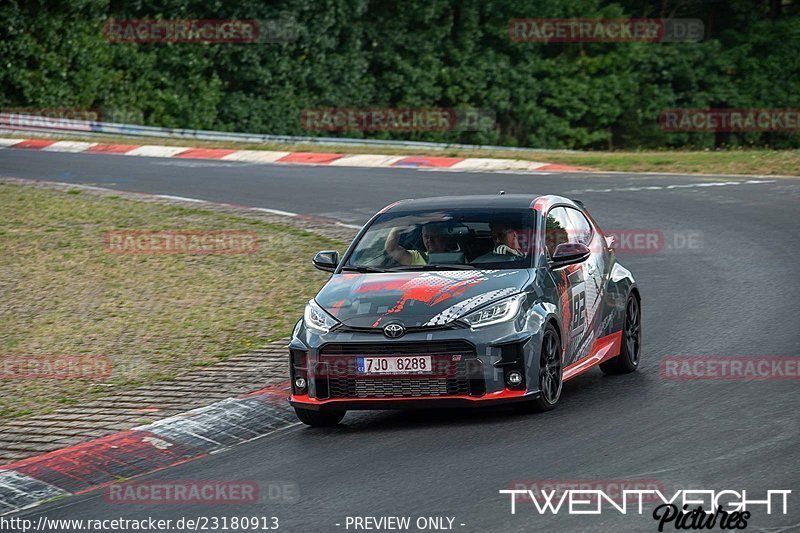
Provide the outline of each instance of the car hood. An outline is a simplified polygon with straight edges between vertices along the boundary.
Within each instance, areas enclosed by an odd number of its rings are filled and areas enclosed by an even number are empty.
[[[407,327],[434,326],[445,324],[467,312],[494,300],[520,292],[526,285],[530,276],[528,270],[509,270],[427,271],[354,274],[349,273],[333,275],[315,298],[318,304],[347,326],[359,328],[380,328],[391,322],[398,322]]]

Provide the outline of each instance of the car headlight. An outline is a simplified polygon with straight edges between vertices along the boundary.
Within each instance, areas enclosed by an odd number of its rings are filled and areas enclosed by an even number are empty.
[[[486,326],[511,320],[515,318],[525,297],[525,294],[519,294],[502,299],[478,310],[467,314],[459,318],[474,328]]]
[[[331,329],[338,324],[338,321],[329,314],[323,309],[312,299],[308,303],[305,308],[304,315],[304,320],[306,327],[318,333],[327,333]]]

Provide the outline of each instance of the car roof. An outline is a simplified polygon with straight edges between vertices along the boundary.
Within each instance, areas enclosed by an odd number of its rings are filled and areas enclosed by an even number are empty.
[[[493,195],[475,195],[447,196],[401,200],[384,208],[384,212],[390,211],[395,212],[418,210],[462,208],[524,209],[530,209],[537,200],[541,198],[548,204],[563,203],[570,205],[576,204],[582,206],[579,202],[566,198],[554,195],[520,194],[495,194]]]

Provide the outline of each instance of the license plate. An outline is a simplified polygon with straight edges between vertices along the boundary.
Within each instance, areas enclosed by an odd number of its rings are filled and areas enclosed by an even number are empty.
[[[357,358],[358,373],[366,375],[403,374],[421,374],[433,372],[431,356],[400,356],[398,357],[361,357]]]

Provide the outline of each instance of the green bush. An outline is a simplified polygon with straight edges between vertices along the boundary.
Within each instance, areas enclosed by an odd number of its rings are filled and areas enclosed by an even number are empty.
[[[785,133],[709,134],[664,133],[659,124],[661,109],[672,107],[780,108],[800,106],[800,9],[797,2],[744,1],[716,2],[665,0],[606,2],[595,0],[533,2],[520,0],[339,0],[257,1],[143,0],[132,2],[101,0],[7,0],[0,8],[0,108],[101,108],[107,117],[136,117],[136,122],[160,126],[293,135],[351,136],[537,147],[590,149],[746,146],[799,147],[798,135]],[[512,42],[507,31],[512,18],[664,18],[698,18],[705,23],[706,37],[698,43],[548,43]],[[303,108],[440,107],[490,109],[496,114],[496,127],[479,131],[330,133],[305,131],[299,118]],[[103,34],[103,23],[112,19],[250,19],[294,22],[298,38],[284,43],[108,43]]]

